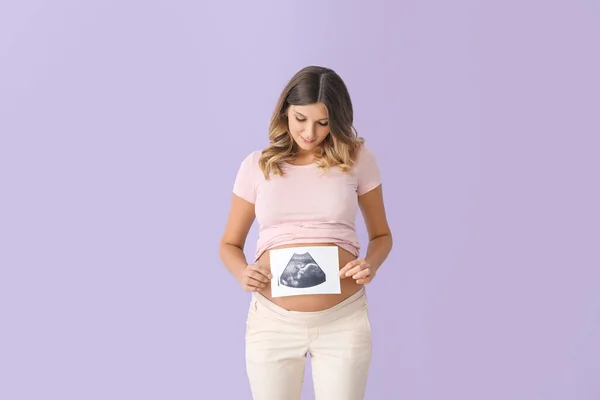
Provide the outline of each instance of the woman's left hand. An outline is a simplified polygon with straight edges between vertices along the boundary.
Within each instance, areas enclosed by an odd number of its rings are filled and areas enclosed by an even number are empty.
[[[353,260],[346,264],[339,272],[339,277],[342,279],[349,277],[355,279],[357,284],[367,284],[371,282],[375,276],[376,270],[370,266],[370,265],[364,258],[358,258],[360,259]]]

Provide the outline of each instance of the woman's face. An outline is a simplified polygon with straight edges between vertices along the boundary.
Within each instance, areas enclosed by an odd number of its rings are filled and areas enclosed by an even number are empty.
[[[291,105],[288,109],[288,129],[299,148],[299,153],[308,153],[313,151],[316,147],[320,145],[330,132],[328,120],[328,113],[327,109],[323,103],[308,104],[310,105],[299,106]]]

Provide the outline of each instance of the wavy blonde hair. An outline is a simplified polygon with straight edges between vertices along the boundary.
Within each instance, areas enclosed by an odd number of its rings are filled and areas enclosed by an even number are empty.
[[[350,170],[354,163],[358,152],[364,141],[358,134],[353,125],[353,109],[351,99],[345,83],[336,72],[328,68],[316,66],[308,66],[297,72],[283,89],[271,118],[269,129],[269,145],[263,150],[258,164],[267,180],[271,173],[283,176],[282,164],[295,158],[298,147],[288,130],[288,109],[290,105],[305,105],[317,103],[323,103],[327,109],[330,132],[320,145],[315,150],[315,155],[319,169],[326,170],[336,165],[344,172]]]

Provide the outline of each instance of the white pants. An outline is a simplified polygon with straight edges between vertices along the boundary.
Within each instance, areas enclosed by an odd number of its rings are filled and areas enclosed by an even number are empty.
[[[311,356],[312,375],[316,400],[362,400],[365,395],[365,390],[372,353],[371,328],[368,313],[366,291],[362,288],[358,292],[342,302],[324,311],[308,312],[288,311],[278,306],[258,293],[253,293],[247,320],[246,339],[246,367],[252,394],[254,400],[300,400],[307,354]]]

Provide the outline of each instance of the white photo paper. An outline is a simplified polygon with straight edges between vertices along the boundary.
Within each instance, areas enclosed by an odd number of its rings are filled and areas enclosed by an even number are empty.
[[[341,293],[340,279],[338,275],[339,271],[338,246],[305,246],[270,250],[270,264],[272,276],[271,285],[271,297],[277,297],[312,294],[337,294]]]

